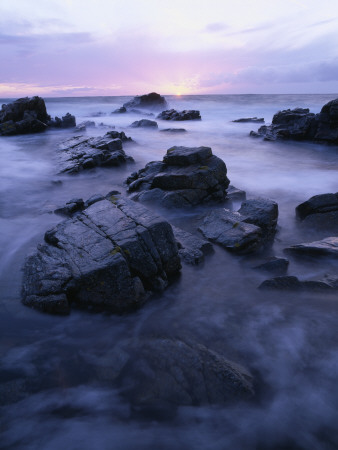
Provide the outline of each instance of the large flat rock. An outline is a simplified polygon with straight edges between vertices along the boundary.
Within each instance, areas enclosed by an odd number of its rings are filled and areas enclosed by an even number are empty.
[[[293,245],[284,249],[285,252],[288,253],[303,256],[327,257],[338,258],[338,237],[327,237],[325,239],[308,243],[304,243]]]
[[[168,277],[180,270],[180,261],[177,245],[170,224],[160,217],[150,212],[142,206],[128,200],[123,200],[118,196],[114,196],[109,200],[105,199],[96,202],[75,216],[62,222],[45,234],[45,242],[39,245],[36,252],[25,261],[22,295],[23,303],[46,312],[68,314],[72,302],[82,305],[90,305],[119,312],[128,310],[139,305],[144,300],[146,291],[162,290],[168,285]]]

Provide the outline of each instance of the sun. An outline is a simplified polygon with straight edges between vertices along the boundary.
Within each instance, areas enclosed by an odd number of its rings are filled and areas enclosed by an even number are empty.
[[[180,97],[182,95],[181,92],[179,92],[175,94],[177,95],[175,96],[179,96]]]

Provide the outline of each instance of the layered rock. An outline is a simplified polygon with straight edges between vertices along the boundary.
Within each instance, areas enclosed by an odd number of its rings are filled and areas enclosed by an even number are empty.
[[[309,109],[298,108],[291,110],[290,109],[281,111],[274,115],[271,126],[263,126],[259,128],[258,132],[251,132],[250,135],[255,137],[260,136],[267,140],[285,139],[304,140],[310,140],[334,144],[338,144],[338,99],[334,99],[323,106],[319,114],[310,113]]]
[[[161,112],[157,117],[158,119],[165,120],[177,121],[196,120],[201,120],[200,112],[196,110],[186,110],[180,111],[180,112],[173,109],[169,109],[171,110],[166,110]]]
[[[283,250],[287,253],[293,254],[299,256],[305,256],[323,257],[338,258],[338,237],[327,237],[325,239],[308,243],[304,243],[293,245]]]
[[[99,166],[118,166],[127,162],[132,162],[133,158],[126,155],[123,149],[123,142],[131,141],[131,138],[127,137],[124,132],[110,131],[102,137],[77,136],[69,139],[60,144],[58,154],[61,161],[61,172],[74,173]]]
[[[167,285],[169,276],[178,272],[180,268],[180,260],[176,243],[170,224],[160,217],[150,212],[142,206],[131,201],[123,200],[116,194],[106,199],[95,202],[81,212],[59,224],[45,233],[45,242],[38,246],[36,253],[27,258],[24,269],[22,300],[25,305],[50,313],[64,314],[69,312],[71,303],[107,309],[116,312],[122,312],[138,306],[144,300],[146,291],[163,290]]]
[[[213,155],[210,147],[199,147],[195,148],[183,147],[173,147],[167,150],[162,162],[158,161],[149,163],[142,169],[136,173],[133,173],[127,180],[128,190],[132,195],[132,199],[143,201],[155,201],[166,207],[181,207],[195,205],[211,201],[223,201],[226,197],[226,190],[229,184],[227,176],[227,171],[225,163],[219,158]]]
[[[158,125],[156,121],[154,121],[147,119],[140,119],[142,120],[134,121],[130,126],[130,127],[135,128],[156,128],[157,130],[158,126]]]
[[[205,237],[213,242],[217,243],[228,250],[239,253],[248,253],[256,250],[263,244],[270,241],[274,234],[276,228],[278,215],[278,204],[272,200],[259,198],[243,202],[241,207],[238,212],[233,212],[227,209],[221,209],[213,210],[205,216],[202,224],[199,229]]]
[[[133,99],[123,104],[123,108],[124,108],[128,111],[134,108],[143,109],[162,109],[167,107],[167,103],[164,97],[159,94],[153,92],[151,93],[134,97]],[[123,110],[117,111],[115,112],[124,112]]]
[[[338,193],[329,193],[314,196],[296,207],[296,216],[302,223],[310,227],[338,233]]]

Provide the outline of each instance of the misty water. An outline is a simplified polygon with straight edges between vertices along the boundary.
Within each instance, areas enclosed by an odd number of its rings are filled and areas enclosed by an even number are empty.
[[[124,150],[136,161],[121,168],[98,168],[75,175],[58,174],[57,143],[74,135],[74,130],[51,130],[41,134],[1,138],[0,191],[0,262],[1,396],[0,447],[6,449],[129,449],[331,449],[338,447],[338,391],[336,387],[338,371],[338,294],[261,291],[256,288],[268,275],[251,269],[269,255],[283,256],[283,250],[287,245],[325,238],[327,233],[300,227],[295,218],[295,207],[313,195],[338,191],[338,147],[300,142],[269,142],[249,137],[250,130],[258,130],[259,124],[230,122],[241,117],[264,117],[267,124],[278,110],[296,107],[309,107],[312,112],[319,112],[324,104],[338,95],[167,96],[171,108],[179,109],[200,109],[202,121],[174,122],[159,121],[159,128],[184,127],[188,133],[174,134],[144,129],[127,129],[130,122],[147,117],[140,114],[109,114],[130,98],[111,97],[46,99],[47,111],[53,116],[71,112],[78,121],[93,120],[125,131],[136,142],[124,144]],[[138,311],[122,316],[74,310],[66,317],[53,317],[25,307],[20,303],[21,271],[25,256],[34,250],[46,231],[64,218],[51,212],[73,197],[88,198],[96,193],[105,194],[114,189],[126,193],[124,182],[128,175],[151,161],[160,160],[172,145],[208,146],[226,163],[231,184],[247,192],[247,198],[262,196],[278,201],[279,208],[278,230],[273,247],[264,254],[236,256],[216,247],[200,266],[183,265],[181,275],[164,293],[153,298]],[[179,407],[174,415],[159,418],[136,413],[117,387],[112,386],[84,363],[88,357],[101,362],[114,346],[128,338],[137,339],[144,336],[170,337],[193,340],[248,368],[254,377],[256,394],[252,401],[221,406]],[[291,258],[288,273],[303,279],[321,279],[326,274],[338,274],[338,261],[298,261]],[[172,223],[188,230],[205,209],[161,210],[155,205],[149,205]],[[107,129],[98,127],[86,130],[89,135],[104,135]]]

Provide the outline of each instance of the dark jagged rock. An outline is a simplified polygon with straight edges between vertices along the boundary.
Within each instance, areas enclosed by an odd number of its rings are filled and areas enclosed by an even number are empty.
[[[186,129],[182,128],[168,128],[160,130],[161,132],[176,133],[182,133],[187,131]]]
[[[338,144],[338,99],[335,99],[323,106],[319,114],[310,113],[309,109],[297,108],[293,110],[283,110],[274,115],[271,126],[263,126],[259,128],[258,132],[251,131],[250,135],[255,137],[260,136],[267,140],[285,139],[302,140],[308,140],[334,144]]]
[[[62,207],[58,208],[54,211],[54,213],[66,216],[71,216],[76,212],[81,211],[86,207],[82,198],[74,198],[76,199],[72,199],[66,203],[67,204]]]
[[[257,198],[244,201],[241,206],[238,212],[245,217],[244,222],[250,223],[260,227],[263,231],[265,236],[268,237],[275,233],[277,224],[278,216],[278,204],[270,199],[262,198]]]
[[[99,166],[118,166],[127,162],[132,162],[133,158],[126,155],[123,149],[123,143],[132,139],[127,137],[124,132],[110,131],[103,137],[76,136],[65,141],[59,145],[59,156],[61,160],[61,172],[76,173],[85,169],[90,169]]]
[[[188,264],[196,265],[203,261],[205,253],[211,252],[213,247],[211,243],[207,241],[184,230],[180,229],[176,227],[172,227],[176,241],[178,245],[180,257]]]
[[[123,200],[117,195],[112,195],[109,200],[105,199],[96,202],[78,214],[60,223],[45,234],[45,243],[39,245],[36,253],[27,258],[24,268],[22,299],[24,304],[50,313],[63,314],[68,313],[72,302],[82,305],[107,309],[118,312],[122,312],[138,306],[144,300],[146,291],[162,290],[168,285],[168,276],[178,272],[180,268],[180,260],[176,243],[171,227],[168,222],[134,202]]]
[[[84,121],[77,125],[75,130],[78,131],[84,131],[88,128],[95,128],[96,125],[94,121]]]
[[[254,269],[258,270],[272,273],[276,275],[284,275],[287,271],[289,265],[289,261],[285,258],[275,257],[271,257],[269,260],[254,267]]]
[[[162,162],[160,161],[148,163],[145,167],[136,173],[132,174],[126,181],[129,186],[128,191],[133,194],[132,198],[136,200],[145,201],[155,201],[166,207],[182,207],[200,204],[211,201],[223,201],[226,197],[226,190],[229,184],[226,166],[222,160],[212,154],[211,148],[207,147],[190,148],[186,147],[173,147],[168,150]]]
[[[180,111],[180,112],[173,109],[169,109],[171,110],[166,110],[161,112],[157,117],[158,119],[165,120],[177,121],[194,120],[201,120],[200,112],[196,110],[186,110]]]
[[[246,192],[237,188],[230,184],[227,190],[227,197],[229,200],[238,201],[242,201],[246,200]]]
[[[325,239],[308,243],[303,243],[291,246],[284,249],[285,252],[296,255],[303,256],[325,257],[338,258],[338,237],[327,237]]]
[[[149,413],[155,413],[164,408],[170,409],[185,405],[195,406],[216,404],[220,405],[243,400],[250,399],[254,393],[252,377],[248,370],[200,344],[176,339],[156,337],[157,338],[143,338],[136,340],[125,340],[115,346],[108,356],[98,357],[87,356],[88,362],[93,364],[94,370],[101,369],[99,373],[104,376],[104,381],[117,384],[120,388],[123,396],[127,397],[135,407],[146,408]]]
[[[264,118],[261,118],[254,117],[250,118],[242,118],[234,120],[231,122],[238,123],[264,123]]]
[[[212,211],[206,215],[199,229],[206,238],[220,245],[228,250],[238,253],[248,253],[258,249],[262,242],[262,231],[260,227],[244,222],[245,217],[237,212],[232,212],[226,209],[218,209]]]
[[[123,104],[124,109],[129,110],[134,108],[143,109],[162,109],[167,107],[167,103],[164,97],[154,92],[147,94],[143,95],[134,97],[133,99]]]
[[[75,116],[74,116],[69,113],[68,113],[60,119],[59,117],[56,117],[48,122],[48,126],[56,128],[69,128],[76,127],[76,121]]]
[[[316,280],[310,280],[300,281],[297,277],[293,276],[282,276],[266,280],[258,287],[261,289],[295,291],[330,291],[338,289],[326,281]]]
[[[138,127],[147,128],[158,128],[158,125],[156,121],[152,121],[148,119],[141,119],[141,120],[133,122],[130,126],[130,127],[135,128],[140,128]]]

